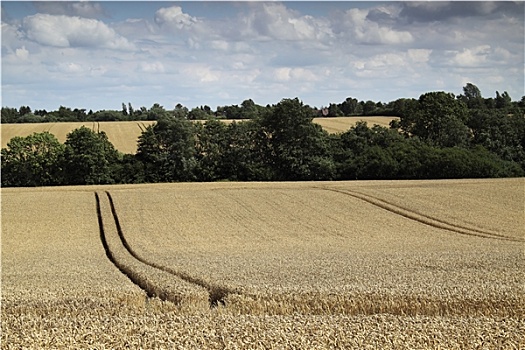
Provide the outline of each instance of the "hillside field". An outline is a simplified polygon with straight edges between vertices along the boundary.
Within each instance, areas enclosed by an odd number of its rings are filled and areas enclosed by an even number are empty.
[[[523,253],[525,244],[525,178],[509,179],[393,181],[232,183],[191,183],[1,189],[2,221],[1,349],[105,348],[258,349],[477,349],[525,349],[525,261]]]
[[[5,148],[12,137],[19,136],[27,136],[35,132],[40,132],[47,131],[55,135],[59,141],[64,142],[68,133],[77,128],[84,126],[96,131],[104,131],[107,135],[109,139],[118,150],[124,153],[133,154],[137,151],[137,140],[141,133],[147,126],[156,123],[153,121],[125,121],[123,122],[76,122],[54,123],[38,123],[16,124],[1,124],[1,147]],[[369,126],[376,124],[389,127],[390,121],[396,117],[338,117],[334,118],[315,118],[313,121],[319,124],[330,133],[345,132],[358,121],[362,120],[367,121]],[[233,120],[223,120],[227,123],[231,123]]]

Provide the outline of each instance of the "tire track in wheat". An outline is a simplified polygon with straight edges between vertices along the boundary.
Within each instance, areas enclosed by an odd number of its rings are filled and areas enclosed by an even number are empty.
[[[120,224],[113,214],[110,216],[109,212],[113,212],[112,204],[109,200],[109,195],[105,200],[95,191],[96,206],[102,244],[109,260],[125,275],[135,284],[147,293],[148,298],[157,297],[162,300],[171,302],[177,305],[199,308],[204,306],[209,307],[209,295],[208,291],[198,285],[192,284],[174,275],[143,263],[131,254],[129,246],[121,234]],[[108,215],[111,219],[107,221]]]
[[[379,198],[360,192],[346,189],[344,190],[322,187],[322,189],[350,196],[363,201],[390,212],[432,227],[470,236],[474,236],[484,238],[488,238],[520,242],[525,242],[525,240],[519,238],[464,226],[448,222],[441,219],[437,218],[405,208]]]
[[[239,292],[223,286],[213,284],[205,280],[171,268],[162,265],[146,259],[138,254],[130,245],[125,236],[115,207],[113,199],[110,193],[106,190],[106,194],[109,201],[111,210],[116,226],[119,237],[123,245],[132,257],[143,264],[170,274],[187,282],[206,289],[209,294],[209,299],[210,307],[214,307],[225,304],[225,298],[230,294],[239,294]]]
[[[100,234],[100,238],[105,252],[107,257],[111,262],[118,270],[129,278],[132,282],[143,290],[147,295],[150,298],[154,296],[148,288],[139,280],[131,273],[128,270],[124,264],[123,264],[116,258],[114,253],[110,250],[106,234],[104,227],[103,217],[101,209],[100,199],[99,194],[95,192],[96,207],[99,227]]]

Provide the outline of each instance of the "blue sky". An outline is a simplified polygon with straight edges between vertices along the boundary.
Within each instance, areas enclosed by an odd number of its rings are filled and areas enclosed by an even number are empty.
[[[428,91],[446,91],[460,94],[467,81],[478,85],[484,97],[494,97],[496,91],[507,91],[515,101],[524,94],[524,2],[176,2],[2,2],[2,106],[18,107],[26,104],[35,109],[55,110],[61,105],[74,108],[99,109],[120,109],[122,102],[138,107],[159,103],[169,110],[179,103],[191,108],[208,104],[213,110],[218,106],[237,104],[249,98],[262,105],[273,104],[287,97],[298,97],[307,104],[319,107],[342,102],[346,97],[387,102],[403,97],[417,97]]]

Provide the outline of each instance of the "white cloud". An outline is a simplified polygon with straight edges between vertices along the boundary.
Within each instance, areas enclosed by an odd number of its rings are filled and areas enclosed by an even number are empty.
[[[432,51],[431,49],[409,49],[407,53],[410,60],[416,63],[423,63],[428,62]]]
[[[221,71],[213,70],[210,66],[203,64],[189,64],[182,70],[185,75],[188,82],[189,81],[196,80],[203,83],[207,83],[219,81],[221,78]]]
[[[33,4],[37,9],[41,13],[45,13],[55,15],[59,15],[78,16],[82,17],[93,18],[101,16],[105,14],[104,10],[101,4],[96,2],[88,1],[73,2],[67,1],[34,1]]]
[[[278,81],[283,82],[293,81],[294,82],[302,82],[315,81],[320,78],[315,73],[308,69],[300,68],[281,67],[281,68],[274,69],[273,74],[274,78]]]
[[[230,46],[230,45],[227,41],[223,40],[212,40],[210,44],[211,48],[216,50],[225,51],[229,50]]]
[[[120,50],[133,50],[135,46],[125,38],[119,35],[104,23],[98,20],[60,15],[38,14],[24,18],[22,27],[28,38],[42,45],[61,47],[97,47]]]
[[[260,39],[264,39],[287,40],[291,41],[298,40],[322,40],[333,36],[328,21],[322,18],[317,18],[307,15],[303,16],[296,12],[289,9],[284,5],[279,3],[262,3],[254,6],[251,12],[238,23],[241,28],[243,23],[245,28],[240,30],[246,35]]]
[[[343,16],[342,23],[336,24],[341,28],[340,31],[341,36],[353,39],[360,43],[371,44],[387,44],[391,45],[398,44],[404,44],[411,43],[414,39],[411,33],[407,31],[398,31],[386,26],[382,26],[376,22],[367,19],[370,9],[359,9],[355,8],[347,11]]]
[[[140,71],[146,73],[163,73],[166,71],[162,62],[141,62],[139,66]]]
[[[181,7],[177,6],[173,6],[168,8],[162,8],[156,11],[155,16],[155,21],[159,26],[166,25],[180,29],[190,27],[199,21],[196,18],[184,13],[183,12]]]
[[[453,56],[450,60],[449,64],[459,67],[478,67],[486,65],[487,63],[488,56],[491,52],[491,47],[488,45],[482,45],[472,48],[466,48],[460,52],[454,52]]]
[[[24,61],[28,60],[29,56],[29,51],[24,47],[26,46],[22,46],[22,48],[16,49],[15,52],[16,57],[21,60]]]

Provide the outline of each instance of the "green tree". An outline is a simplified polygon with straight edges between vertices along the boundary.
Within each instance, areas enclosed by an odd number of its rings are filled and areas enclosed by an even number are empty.
[[[468,119],[468,113],[467,106],[461,101],[456,99],[453,94],[444,92],[430,92],[420,96],[418,103],[408,114],[401,115],[400,126],[403,132],[409,135],[417,136],[429,144],[444,147],[463,146],[467,145],[469,136],[469,131],[465,124]]]
[[[97,133],[83,126],[68,133],[65,143],[65,149],[62,162],[63,172],[64,184],[74,185],[93,184],[110,184],[115,182],[114,169],[120,160],[121,156],[108,139],[106,134],[102,132]]]
[[[312,122],[314,114],[311,108],[303,104],[298,98],[293,99],[284,99],[276,105],[261,120],[261,125],[268,138],[269,154],[268,158],[273,172],[273,177],[278,180],[322,180],[334,178],[335,166],[331,159],[330,139],[328,133],[321,128],[321,126]]]
[[[2,107],[1,110],[1,122],[2,124],[7,123],[16,123],[18,118],[19,114],[18,110],[16,108]]]
[[[503,110],[478,110],[472,112],[468,125],[472,131],[473,137],[471,142],[475,145],[481,145],[486,149],[496,154],[504,160],[513,161],[520,163],[525,170],[525,119],[522,114],[510,114]]]
[[[339,107],[340,110],[344,116],[359,115],[362,113],[361,104],[360,106],[359,101],[355,98],[347,97],[345,101],[340,104]]]
[[[173,114],[175,118],[183,119],[187,119],[189,118],[188,114],[189,114],[188,108],[179,103],[174,107]]]
[[[1,167],[1,174],[2,186],[42,186],[57,185],[61,183],[59,161],[64,151],[64,146],[56,138],[56,137],[48,132],[35,133],[26,137],[14,137],[8,143],[6,148],[2,148],[1,153],[2,158]]]
[[[155,103],[146,113],[146,119],[149,120],[158,120],[166,118],[170,115],[168,113],[164,108],[164,107],[157,103]]]
[[[510,107],[512,101],[510,95],[505,90],[500,96],[500,94],[497,90],[496,92],[495,107],[498,109],[506,109]]]
[[[184,119],[174,118],[164,118],[159,120],[154,126],[148,126],[139,138],[138,146],[137,157],[144,165],[145,177],[145,182],[162,182],[185,181],[191,181],[196,179],[196,174],[197,164],[195,142],[195,130],[192,122]]]
[[[234,122],[228,125],[225,144],[226,145],[222,159],[222,178],[237,181],[265,181],[272,180],[272,171],[269,165],[271,163],[268,158],[270,153],[268,139],[266,134],[260,124],[260,120],[255,119],[248,121]]]
[[[481,92],[477,86],[471,83],[467,83],[463,88],[464,95],[459,97],[465,102],[469,109],[484,108],[485,106],[483,98]]]
[[[208,120],[203,124],[199,123],[195,125],[196,131],[196,157],[198,164],[196,172],[200,181],[215,181],[223,178],[224,174],[223,165],[223,158],[227,144],[226,143],[226,135],[228,127],[225,123],[215,120]]]

